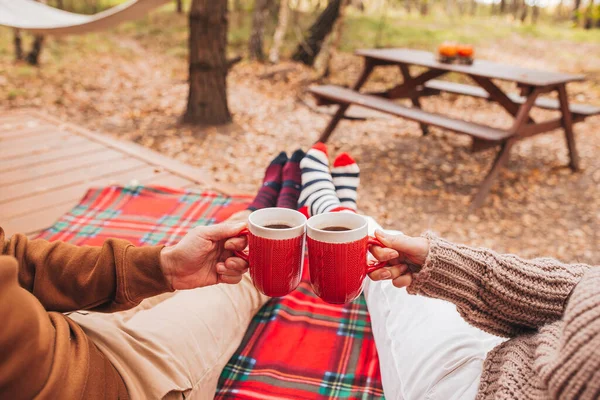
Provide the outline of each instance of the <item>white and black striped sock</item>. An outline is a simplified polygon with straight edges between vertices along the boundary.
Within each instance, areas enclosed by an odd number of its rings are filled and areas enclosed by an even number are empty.
[[[340,207],[340,202],[336,194],[335,188],[329,167],[326,146],[322,143],[317,143],[310,149],[300,163],[302,186],[299,202],[300,211],[309,216],[321,214]]]
[[[360,180],[360,168],[352,157],[346,153],[341,153],[335,160],[331,173],[337,196],[340,200],[341,206],[357,211],[357,191]]]

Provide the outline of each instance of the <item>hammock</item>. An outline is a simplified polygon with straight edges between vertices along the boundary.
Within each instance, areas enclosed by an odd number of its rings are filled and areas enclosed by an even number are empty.
[[[64,35],[73,34],[81,34],[89,32],[105,30],[120,23],[141,17],[150,10],[165,3],[170,0],[131,0],[94,15],[85,15],[68,12],[31,0],[0,0],[0,25],[26,30],[38,34]]]

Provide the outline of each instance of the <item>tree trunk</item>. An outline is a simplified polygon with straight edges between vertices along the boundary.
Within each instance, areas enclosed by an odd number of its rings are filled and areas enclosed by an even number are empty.
[[[589,30],[593,27],[593,2],[594,1],[590,0],[590,3],[586,9],[584,19],[584,26],[583,24],[584,29]]]
[[[270,63],[278,63],[280,58],[280,51],[284,41],[285,36],[289,22],[290,10],[288,0],[281,0],[280,7],[278,15],[278,24],[275,31],[273,39],[273,44],[270,51],[269,57]]]
[[[64,5],[63,0],[57,0],[56,3],[57,8],[62,9],[64,9]]]
[[[226,79],[228,68],[226,57],[227,37],[227,0],[193,0],[190,8],[189,19],[190,30],[189,35],[189,92],[186,112],[183,117],[185,123],[216,125],[231,122],[231,116],[227,105]]]
[[[381,13],[380,20],[378,24],[376,33],[375,38],[375,42],[374,44],[376,48],[381,48],[382,46],[382,40],[384,31],[386,24],[386,20],[389,1],[385,1],[383,5],[383,8]]]
[[[31,51],[27,54],[26,60],[29,64],[35,66],[39,65],[39,57],[41,53],[42,47],[44,40],[44,35],[35,35],[34,40]]]
[[[513,0],[512,3],[512,13],[515,20],[518,18],[519,12],[521,8],[521,1],[519,0]]]
[[[563,10],[564,6],[564,0],[559,0],[559,2],[556,7],[555,10],[554,19],[557,20],[557,21],[562,19]]]
[[[505,14],[506,10],[506,0],[500,0],[500,11],[499,9],[500,14]]]
[[[23,59],[23,55],[22,42],[21,33],[19,29],[15,29],[13,30],[14,34],[14,38],[15,58],[17,60],[21,60]]]
[[[322,44],[331,31],[340,13],[340,9],[342,0],[330,0],[327,6],[310,28],[308,32],[308,38],[304,40],[298,45],[297,49],[292,58],[295,61],[301,62],[307,65],[312,66],[321,49]]]
[[[469,12],[471,16],[472,16],[476,15],[477,9],[477,1],[475,0],[470,0],[470,10]]]
[[[419,13],[420,11],[421,16],[427,16],[429,12],[429,7],[428,0],[421,0],[419,8]]]
[[[588,30],[593,28],[596,24],[594,22],[594,14],[595,2],[594,0],[590,0],[590,2],[587,8],[586,9],[585,16],[584,29]]]
[[[44,35],[35,35],[31,50],[26,57],[26,61],[31,65],[35,66],[39,65],[39,57],[41,53],[42,47],[44,40]],[[43,4],[47,4],[47,0],[36,0]]]
[[[269,2],[268,0],[256,0],[253,15],[252,30],[249,42],[248,50],[250,59],[256,59],[260,61],[264,61],[263,42],[265,22],[267,18]]]
[[[404,0],[404,5],[406,13],[409,14],[411,13],[411,0]]]
[[[538,20],[539,14],[539,7],[537,1],[537,0],[533,3],[532,8],[532,16],[531,20],[532,24],[536,24]]]
[[[324,44],[319,58],[317,58],[317,64],[321,58],[321,77],[325,78],[330,76],[331,69],[331,61],[334,53],[340,46],[344,20],[344,10],[347,3],[345,0],[340,9],[340,14],[334,25],[332,32],[326,40]]]
[[[351,2],[350,4],[356,8],[361,12],[364,12],[365,10],[365,6],[363,0],[351,0]]]
[[[581,0],[574,0],[574,6],[572,12],[572,19],[574,22],[578,22],[579,18],[578,12],[581,5]]]
[[[524,23],[527,17],[529,9],[528,11],[528,7],[529,8],[525,1],[523,1],[521,17],[520,15],[520,20],[523,24]]]
[[[451,16],[453,15],[453,0],[446,0],[445,5],[445,9],[446,15]]]
[[[465,12],[465,5],[464,1],[466,0],[458,0],[458,4],[457,2],[458,7],[458,11],[460,16],[463,16]]]
[[[179,14],[183,13],[183,0],[176,0],[176,10]]]

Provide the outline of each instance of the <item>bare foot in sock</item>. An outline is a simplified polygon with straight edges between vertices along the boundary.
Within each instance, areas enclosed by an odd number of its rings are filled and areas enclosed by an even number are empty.
[[[352,157],[346,153],[341,153],[336,158],[331,173],[336,192],[342,206],[357,211],[357,191],[360,179],[360,168]]]
[[[302,188],[299,200],[299,210],[307,216],[317,215],[340,207],[341,204],[336,194],[335,188],[329,168],[329,164],[326,145],[319,142],[310,149],[300,163],[301,172]]]
[[[283,167],[288,160],[287,156],[285,152],[281,152],[276,158],[272,160],[265,173],[263,184],[252,203],[248,206],[248,210],[254,211],[262,208],[275,207],[282,185],[282,175]]]

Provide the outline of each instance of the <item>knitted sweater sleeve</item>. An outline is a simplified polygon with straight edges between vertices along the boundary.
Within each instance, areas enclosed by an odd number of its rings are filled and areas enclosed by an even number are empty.
[[[572,292],[566,307],[563,320],[559,323],[542,328],[547,340],[541,341],[537,348],[539,371],[544,381],[548,383],[549,393],[552,399],[568,399],[591,400],[600,398],[600,268],[591,268]]]
[[[568,265],[549,258],[525,260],[513,255],[501,255],[489,250],[453,244],[430,233],[424,234],[430,240],[430,249],[427,259],[420,271],[414,275],[413,283],[408,287],[408,292],[446,300],[456,304],[458,311],[467,322],[481,329],[498,336],[511,337],[535,329],[561,318],[570,293],[589,267],[581,264]]]

